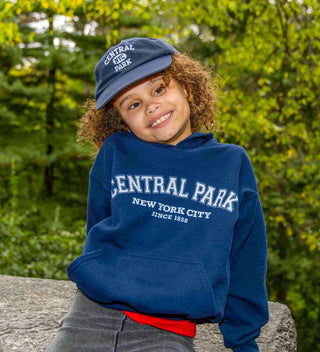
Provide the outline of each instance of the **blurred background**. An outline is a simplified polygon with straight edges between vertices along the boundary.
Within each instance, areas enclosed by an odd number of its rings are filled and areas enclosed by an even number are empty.
[[[299,352],[320,351],[320,64],[320,6],[318,0],[187,0],[181,1],[165,0],[30,0],[8,1],[0,0],[0,274],[61,279],[66,279],[65,267],[80,254],[85,237],[85,225],[88,173],[93,162],[94,152],[91,146],[76,144],[77,125],[85,99],[93,97],[95,64],[108,47],[127,37],[140,36],[158,37],[173,44],[181,51],[187,52],[211,68],[220,87],[219,113],[220,127],[215,133],[220,142],[239,144],[248,150],[256,175],[268,233],[269,249],[269,268],[267,280],[270,300],[287,304],[292,311],[298,332]]]

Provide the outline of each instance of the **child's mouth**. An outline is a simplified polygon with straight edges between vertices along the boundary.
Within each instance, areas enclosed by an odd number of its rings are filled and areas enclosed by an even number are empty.
[[[164,115],[160,118],[158,119],[153,123],[152,124],[150,127],[153,128],[157,127],[159,125],[163,122],[170,118],[172,114],[172,111]]]

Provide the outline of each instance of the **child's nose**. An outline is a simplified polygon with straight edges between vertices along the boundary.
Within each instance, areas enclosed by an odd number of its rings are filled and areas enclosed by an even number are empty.
[[[160,108],[160,104],[161,103],[152,101],[150,102],[149,102],[146,108],[146,114],[149,115],[154,113]]]

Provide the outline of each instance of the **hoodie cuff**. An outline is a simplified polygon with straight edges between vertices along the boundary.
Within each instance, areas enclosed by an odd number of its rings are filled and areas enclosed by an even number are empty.
[[[259,352],[259,348],[255,340],[251,340],[246,344],[239,347],[233,348],[232,351],[235,352]]]

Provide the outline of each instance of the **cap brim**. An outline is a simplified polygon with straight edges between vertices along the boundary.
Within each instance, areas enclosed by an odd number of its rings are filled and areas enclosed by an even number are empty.
[[[104,106],[114,97],[118,94],[124,89],[146,77],[159,72],[170,66],[172,59],[171,53],[170,55],[161,56],[156,58],[130,70],[117,79],[116,81],[108,85],[107,87],[101,94],[97,100],[96,105],[96,110],[100,109]]]

